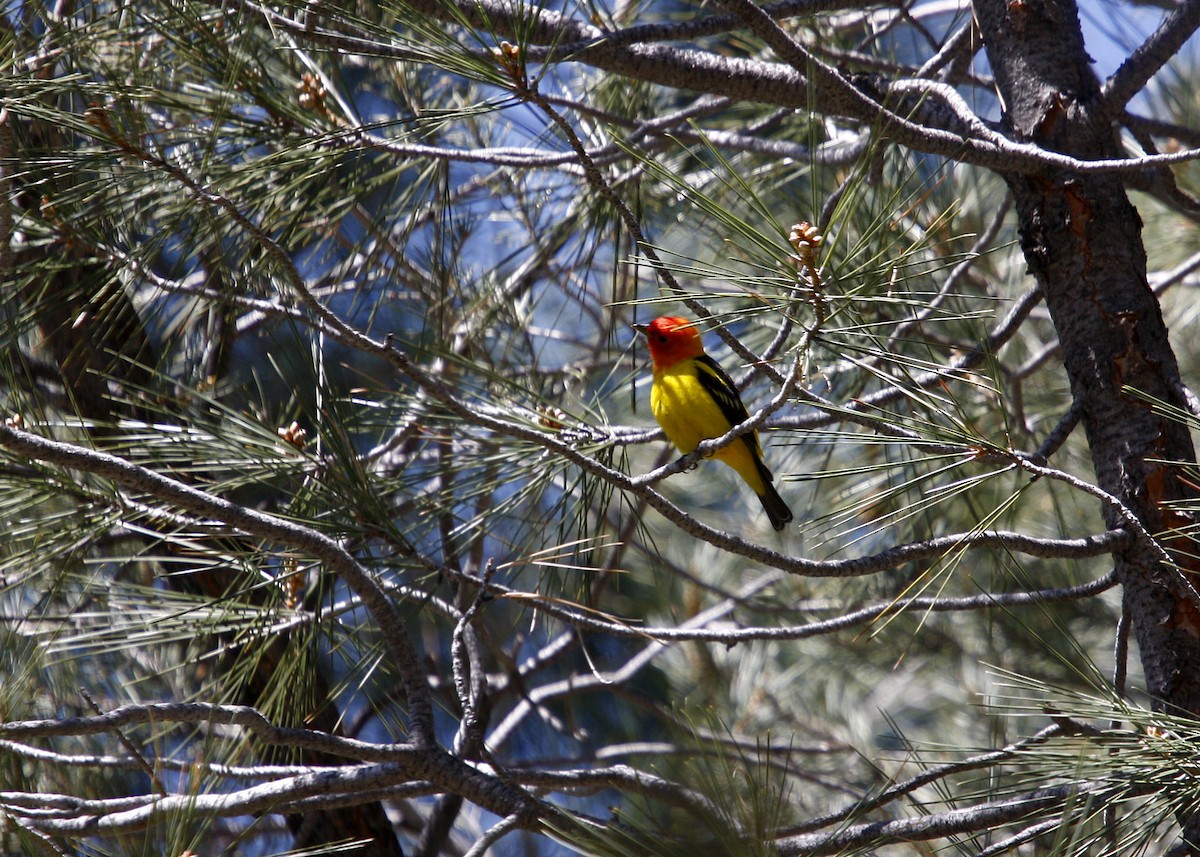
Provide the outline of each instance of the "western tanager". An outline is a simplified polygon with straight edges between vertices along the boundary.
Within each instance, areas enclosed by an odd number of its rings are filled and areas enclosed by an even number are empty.
[[[671,443],[684,455],[693,451],[702,440],[719,437],[748,419],[748,413],[731,379],[714,360],[704,352],[700,333],[691,321],[678,317],[659,317],[647,325],[633,325],[634,329],[646,336],[653,364],[653,381],[650,400],[652,413]],[[751,430],[714,453],[715,457],[734,469],[757,495],[775,530],[781,530],[794,518],[791,511],[772,485],[773,475],[764,463],[757,433]]]

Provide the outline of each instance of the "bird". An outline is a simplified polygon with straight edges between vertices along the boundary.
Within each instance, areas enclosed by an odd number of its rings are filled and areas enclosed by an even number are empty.
[[[670,442],[684,455],[693,451],[701,441],[722,436],[732,428],[748,419],[748,412],[728,374],[704,351],[701,334],[692,320],[675,316],[662,316],[647,324],[634,324],[632,328],[646,338],[653,365],[653,381],[650,398],[651,411]],[[793,518],[792,512],[773,486],[773,474],[765,464],[757,432],[749,431],[711,455],[732,468],[756,494],[774,529],[781,532]]]

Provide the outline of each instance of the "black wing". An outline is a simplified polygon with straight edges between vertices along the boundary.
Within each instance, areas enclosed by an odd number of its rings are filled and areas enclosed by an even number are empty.
[[[696,357],[697,367],[697,376],[701,384],[718,405],[731,427],[739,424],[748,419],[749,415],[732,380],[716,361],[706,354]]]
[[[732,427],[746,421],[750,416],[737,391],[735,384],[725,371],[709,355],[705,354],[696,358],[698,380],[718,405],[723,415]],[[757,459],[762,455],[755,431],[741,436]]]
[[[697,379],[718,405],[731,427],[746,421],[750,417],[732,380],[727,374],[712,358],[705,354],[697,358]],[[781,497],[772,486],[773,475],[764,463],[757,433],[752,431],[739,437],[750,451],[754,463],[764,483],[764,492],[758,495],[774,529],[780,532],[793,518],[793,514]]]

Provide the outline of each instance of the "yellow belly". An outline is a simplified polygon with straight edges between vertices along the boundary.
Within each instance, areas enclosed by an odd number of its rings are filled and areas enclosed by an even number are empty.
[[[718,437],[729,431],[732,426],[719,407],[704,389],[690,369],[674,367],[655,374],[650,400],[652,413],[671,443],[683,454],[691,453],[702,440]],[[765,489],[765,484],[759,472],[752,449],[758,446],[756,435],[752,433],[719,450],[714,457],[731,467],[760,495]]]

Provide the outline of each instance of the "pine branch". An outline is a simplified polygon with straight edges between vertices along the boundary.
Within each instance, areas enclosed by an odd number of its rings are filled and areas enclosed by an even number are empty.
[[[203,519],[212,518],[250,535],[288,545],[320,559],[329,571],[341,577],[362,601],[384,635],[395,663],[400,670],[410,710],[410,730],[418,744],[431,745],[433,741],[432,716],[428,687],[408,639],[403,622],[370,571],[361,565],[335,541],[312,529],[282,518],[262,513],[214,496],[112,455],[61,442],[49,440],[6,424],[0,426],[0,445],[30,458],[101,476]]]

